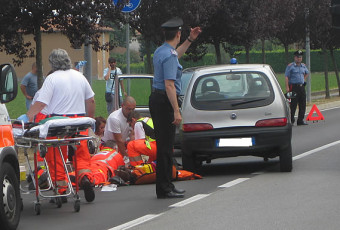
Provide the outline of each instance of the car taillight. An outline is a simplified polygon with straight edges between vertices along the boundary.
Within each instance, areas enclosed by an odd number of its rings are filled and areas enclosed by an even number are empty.
[[[213,129],[213,126],[211,124],[205,123],[194,123],[190,124],[184,124],[182,125],[182,129],[184,132],[188,132],[201,131],[209,130]]]
[[[286,126],[287,124],[287,118],[274,118],[276,119],[271,119],[261,120],[257,121],[255,125],[257,127],[271,127]]]

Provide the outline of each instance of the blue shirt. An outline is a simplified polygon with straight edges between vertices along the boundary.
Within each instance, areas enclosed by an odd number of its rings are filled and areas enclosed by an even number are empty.
[[[178,55],[176,51],[172,46],[165,42],[162,46],[158,47],[154,54],[153,58],[154,72],[153,88],[165,91],[165,80],[175,80],[176,94],[180,94],[181,88],[181,83],[182,67],[179,63],[178,59]]]
[[[31,72],[29,72],[29,73],[25,75],[21,83],[23,85],[26,87],[26,91],[29,96],[34,97],[34,96],[38,89],[37,79],[37,75],[36,75]]]
[[[289,81],[289,84],[303,84],[304,82],[304,76],[305,74],[309,74],[309,72],[305,64],[302,63],[298,66],[295,62],[291,62],[286,68],[285,72],[285,76],[287,76]]]

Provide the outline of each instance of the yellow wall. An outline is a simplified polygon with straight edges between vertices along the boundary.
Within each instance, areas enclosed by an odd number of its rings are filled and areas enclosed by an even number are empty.
[[[80,49],[73,49],[67,37],[61,33],[42,33],[42,51],[43,71],[44,77],[49,72],[50,68],[48,61],[48,57],[50,53],[53,49],[60,48],[65,49],[68,53],[74,65],[74,62],[84,60],[84,51],[83,47]],[[92,77],[97,79],[98,77],[102,79],[103,69],[103,58],[105,59],[104,64],[106,65],[109,55],[109,51],[97,51],[99,52],[92,51]],[[28,73],[31,69],[32,63],[35,62],[35,58],[30,58],[24,59],[24,62],[19,66],[14,66],[18,77],[21,78]],[[12,58],[13,60],[14,55],[7,55],[4,53],[0,53],[0,64],[9,63],[13,64]],[[104,40],[104,43],[109,41],[109,33],[103,32],[101,37],[98,39],[102,43]],[[31,41],[33,47],[35,48],[35,43],[32,34],[24,36],[25,41]]]

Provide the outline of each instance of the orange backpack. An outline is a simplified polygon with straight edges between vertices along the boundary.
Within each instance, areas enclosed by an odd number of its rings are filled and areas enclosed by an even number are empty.
[[[183,170],[178,170],[177,173],[177,180],[181,181],[186,180],[202,179],[202,176],[199,175],[189,171]]]

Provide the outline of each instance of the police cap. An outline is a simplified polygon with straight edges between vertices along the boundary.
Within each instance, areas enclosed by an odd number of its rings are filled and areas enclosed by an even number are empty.
[[[180,18],[176,17],[174,18],[173,18],[167,21],[161,25],[162,28],[166,30],[181,30],[181,28],[183,24],[183,20]]]
[[[294,56],[302,56],[303,55],[303,51],[299,50],[298,49],[295,53],[294,51]]]

